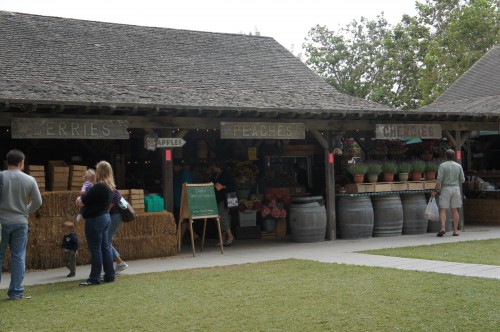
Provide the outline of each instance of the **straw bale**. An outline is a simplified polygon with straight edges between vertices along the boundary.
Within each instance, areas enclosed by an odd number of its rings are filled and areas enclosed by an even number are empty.
[[[46,192],[42,193],[42,204],[41,208],[37,212],[38,217],[67,217],[73,220],[79,212],[79,208],[75,204],[76,199],[79,195],[79,192],[61,191],[55,191],[51,192]]]
[[[122,223],[114,240],[113,244],[123,257],[127,260],[166,257],[176,255],[176,226],[171,213],[165,211],[140,214],[137,219],[129,223]],[[76,214],[71,214],[67,216],[46,216],[37,217],[33,213],[29,219],[30,233],[29,231],[26,263],[27,269],[45,269],[62,267],[62,252],[60,248],[60,242],[63,236],[61,230],[62,223],[66,221],[74,221]],[[76,232],[80,241],[80,247],[77,264],[90,264],[90,255],[85,238],[84,221],[78,223],[74,222]],[[10,257],[5,257],[3,266],[5,270],[10,265]],[[60,196],[53,192],[43,194],[53,199]],[[65,197],[70,197],[73,193],[65,192]],[[53,210],[47,209],[44,214]]]
[[[126,223],[122,223],[122,226],[118,229],[117,237],[122,237],[143,236],[164,234],[168,235],[176,233],[176,226],[171,213],[163,211],[164,212],[159,212],[139,213],[134,221]]]
[[[171,234],[167,235],[161,233],[160,235],[140,236],[125,238],[116,237],[113,243],[114,247],[119,251],[122,258],[126,260],[130,260],[165,257],[176,255],[176,236]]]

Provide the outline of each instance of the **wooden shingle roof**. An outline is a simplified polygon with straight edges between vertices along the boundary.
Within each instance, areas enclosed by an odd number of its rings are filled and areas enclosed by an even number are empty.
[[[339,93],[272,38],[266,37],[191,31],[98,22],[6,12],[0,11],[0,103],[11,105],[22,103],[65,105],[102,105],[114,108],[141,108],[163,110],[241,111],[286,113],[291,112],[327,113],[372,112],[395,112],[392,108],[358,98]]]
[[[500,118],[500,46],[496,46],[491,49],[480,59],[440,96],[439,96],[435,102],[419,109],[418,111],[429,112],[437,114],[444,114],[448,113],[455,114],[475,114]]]

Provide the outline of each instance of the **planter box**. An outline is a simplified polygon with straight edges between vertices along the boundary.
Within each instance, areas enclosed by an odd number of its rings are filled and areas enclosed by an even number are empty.
[[[424,185],[424,189],[434,189],[436,184],[436,181],[425,181]]]
[[[239,215],[239,226],[242,227],[247,227],[256,226],[256,212],[258,211],[252,210],[246,210],[248,211],[240,212]]]
[[[360,184],[348,184],[346,188],[346,193],[350,194],[363,193],[370,192],[374,192],[375,190],[375,184],[371,183],[362,183]]]
[[[424,182],[420,181],[411,181],[409,182],[408,183],[408,190],[423,190],[424,188]]]
[[[375,186],[375,192],[387,192],[392,190],[392,183],[376,183]]]
[[[408,190],[408,183],[406,182],[395,182],[391,184],[391,191],[404,191]]]

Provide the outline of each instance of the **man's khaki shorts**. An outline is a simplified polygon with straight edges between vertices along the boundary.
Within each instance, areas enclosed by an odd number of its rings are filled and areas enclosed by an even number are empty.
[[[460,189],[459,187],[442,187],[440,193],[439,202],[440,208],[447,208],[445,209],[454,208],[460,208],[462,205],[462,200],[461,196]]]

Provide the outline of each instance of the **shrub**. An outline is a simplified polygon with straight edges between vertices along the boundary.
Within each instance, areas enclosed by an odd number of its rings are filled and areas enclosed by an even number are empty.
[[[373,175],[379,175],[382,171],[382,166],[380,163],[373,161],[368,163],[367,164],[368,168],[367,169],[366,174]]]
[[[382,172],[385,173],[396,173],[398,169],[398,168],[395,162],[390,161],[386,161],[382,163]]]
[[[403,162],[398,163],[398,172],[401,173],[410,173],[412,169],[412,165],[411,163],[406,161],[401,161]]]
[[[351,175],[366,174],[366,173],[368,169],[368,165],[363,163],[356,163],[348,166],[348,171]]]

